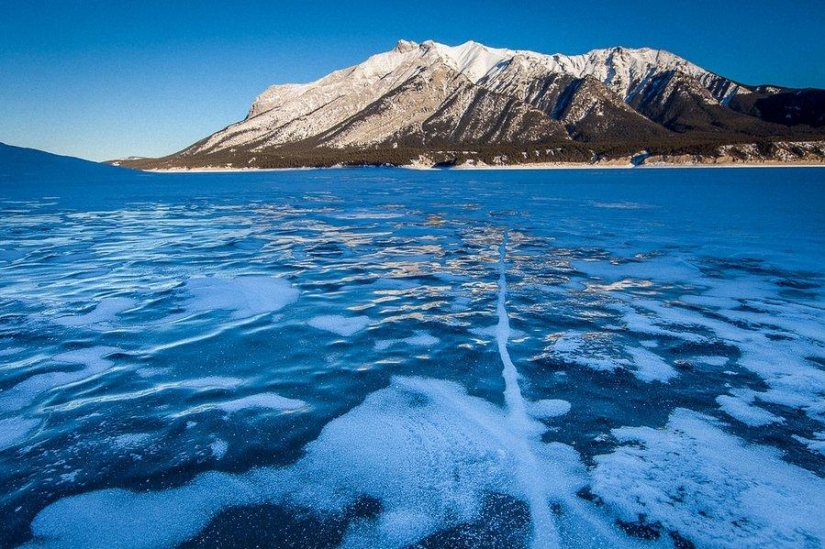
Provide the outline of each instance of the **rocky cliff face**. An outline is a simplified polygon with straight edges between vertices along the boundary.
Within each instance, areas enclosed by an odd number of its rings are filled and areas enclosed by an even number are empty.
[[[181,166],[230,163],[253,167],[260,165],[260,158],[285,158],[299,150],[302,158],[311,158],[311,150],[330,157],[336,151],[459,148],[477,145],[517,147],[536,144],[615,143],[658,143],[698,138],[739,142],[751,138],[790,138],[825,135],[825,92],[818,90],[787,90],[770,86],[748,87],[705,70],[669,52],[649,49],[610,48],[576,56],[556,55],[492,48],[473,42],[451,47],[429,41],[421,44],[401,40],[393,50],[373,56],[357,66],[335,72],[313,83],[271,86],[255,100],[246,119],[224,129],[156,165]]]

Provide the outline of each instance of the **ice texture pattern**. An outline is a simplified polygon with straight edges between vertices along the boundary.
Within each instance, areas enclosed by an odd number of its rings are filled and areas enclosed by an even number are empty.
[[[177,547],[240,546],[377,548],[446,547],[816,547],[825,544],[825,180],[825,170],[808,169],[426,172],[375,168],[223,174],[132,174],[107,182],[68,178],[0,183],[0,547]],[[479,74],[496,66],[493,57],[456,57]]]

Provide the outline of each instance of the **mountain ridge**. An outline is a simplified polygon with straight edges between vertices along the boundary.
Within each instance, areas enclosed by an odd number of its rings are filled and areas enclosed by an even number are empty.
[[[666,50],[618,47],[601,49],[573,56],[489,47],[472,40],[458,46],[400,40],[392,50],[373,55],[363,62],[305,84],[281,84],[268,87],[253,102],[245,118],[164,159],[120,162],[135,167],[196,167],[210,165],[240,167],[277,167],[301,161],[309,165],[326,165],[347,156],[365,155],[385,163],[408,163],[416,151],[422,153],[479,146],[500,150],[538,145],[560,145],[574,152],[583,143],[595,144],[600,154],[612,147],[668,148],[678,152],[686,143],[701,148],[705,145],[819,139],[825,138],[825,91],[746,85],[706,70]]]

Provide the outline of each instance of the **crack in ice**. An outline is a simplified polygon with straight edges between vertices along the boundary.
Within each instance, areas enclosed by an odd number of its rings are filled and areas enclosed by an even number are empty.
[[[506,268],[506,250],[510,235],[505,229],[499,251],[498,273],[499,272],[497,309],[498,321],[496,328],[496,338],[499,352],[503,365],[502,373],[505,383],[504,393],[508,422],[514,430],[525,435],[531,435],[535,430],[535,421],[531,419],[527,413],[525,401],[518,383],[520,375],[509,354],[507,346],[511,331],[506,304],[507,289]],[[540,466],[528,443],[527,437],[519,438],[517,477],[528,500],[533,528],[533,548],[560,547],[559,535],[549,509],[547,495],[540,485],[534,482],[535,471],[540,470]]]

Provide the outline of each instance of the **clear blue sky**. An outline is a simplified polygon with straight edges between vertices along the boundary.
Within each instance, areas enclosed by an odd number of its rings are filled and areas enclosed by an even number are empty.
[[[787,86],[825,88],[825,4],[820,0],[770,1],[766,0],[620,1],[594,0],[476,1],[454,0],[449,2],[403,1],[324,2],[281,0],[252,1],[98,0],[0,0],[0,142],[99,160],[132,155],[155,156],[172,153],[243,117],[254,97],[272,83],[307,82],[393,47],[399,37],[420,41],[431,39],[453,45],[472,39],[491,46],[575,54],[606,46],[648,46],[670,50],[708,69],[745,83],[774,83]]]

